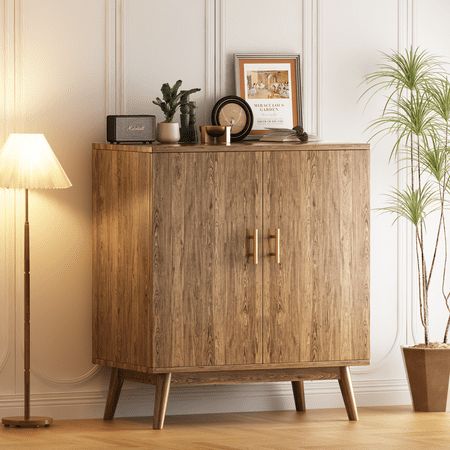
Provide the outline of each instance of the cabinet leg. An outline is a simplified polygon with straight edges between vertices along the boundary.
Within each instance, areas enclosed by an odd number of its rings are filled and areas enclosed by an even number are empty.
[[[304,392],[304,382],[302,381],[292,381],[292,388],[294,397],[295,405],[297,411],[305,411],[306,409],[305,397]]]
[[[109,420],[113,419],[123,384],[124,378],[120,369],[116,368],[112,368],[110,377],[110,381],[107,399],[104,414],[104,420]]]
[[[153,429],[162,429],[164,424],[165,417],[167,406],[170,387],[171,377],[171,372],[166,374],[158,374],[156,379],[155,394],[154,406],[153,425]]]
[[[351,378],[349,369],[346,365],[345,367],[339,367],[340,373],[339,383],[344,402],[348,417],[350,421],[358,421],[358,414],[354,396]]]

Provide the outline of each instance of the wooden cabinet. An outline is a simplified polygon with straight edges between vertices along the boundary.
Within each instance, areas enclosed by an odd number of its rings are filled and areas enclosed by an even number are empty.
[[[94,225],[93,294],[93,362],[113,367],[105,417],[112,419],[124,378],[156,384],[154,428],[162,428],[170,383],[223,383],[292,380],[297,410],[304,410],[303,379],[338,379],[350,419],[357,417],[348,369],[350,365],[369,364],[369,146],[364,144],[234,144],[230,146],[137,146],[93,144],[93,221]]]

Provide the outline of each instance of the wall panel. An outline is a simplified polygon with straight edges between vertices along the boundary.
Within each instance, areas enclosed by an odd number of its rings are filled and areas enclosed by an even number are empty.
[[[219,92],[225,95],[235,94],[234,73],[234,53],[299,53],[302,45],[302,1],[280,0],[276,2],[269,0],[252,1],[228,0],[223,0],[219,2],[220,12],[220,29],[218,51],[222,60],[219,69],[223,72],[220,77],[222,85]]]
[[[91,142],[104,139],[105,94],[105,1],[86,1],[22,0],[20,7],[20,47],[17,51],[16,60],[20,61],[20,70],[17,74],[17,88],[21,93],[21,121],[23,131],[44,133],[72,182],[72,189],[57,191],[32,191],[30,198],[32,297],[32,368],[36,377],[34,390],[47,389],[47,383],[59,390],[59,384],[73,384],[94,373],[91,361]]]
[[[206,32],[206,19],[209,13],[208,0],[192,0],[185,2],[174,0],[159,2],[140,0],[123,0],[123,66],[124,112],[131,114],[156,114],[158,121],[162,119],[162,113],[151,101],[161,95],[160,90],[162,84],[168,81],[171,86],[178,78],[182,80],[184,89],[199,87],[202,91],[192,96],[191,100],[197,101],[200,123],[206,120],[205,104],[212,93],[207,91],[207,63],[205,56],[207,51]],[[179,121],[178,112],[175,119]]]
[[[0,189],[0,394],[13,394],[15,387],[15,357],[14,352],[16,340],[15,335],[15,258],[14,233],[15,229],[14,206],[15,191]],[[0,2],[0,133],[0,143],[2,143],[10,131],[11,122],[8,118],[14,108],[14,99],[12,93],[14,89],[14,32],[14,1],[4,0]]]
[[[307,131],[318,133],[325,140],[365,141],[370,135],[363,130],[378,113],[382,98],[377,98],[366,108],[358,99],[363,75],[373,70],[380,59],[379,50],[401,49],[415,42],[444,57],[450,53],[446,22],[450,12],[447,0],[310,0],[245,0],[150,0],[0,0],[0,87],[0,140],[13,130],[44,132],[75,186],[69,190],[31,194],[32,256],[32,355],[34,412],[62,417],[99,417],[103,410],[107,370],[95,377],[98,369],[91,365],[91,213],[90,142],[103,140],[106,113],[157,113],[151,102],[159,93],[161,83],[182,78],[185,87],[202,87],[202,92],[194,97],[199,105],[199,123],[208,122],[212,103],[219,96],[234,93],[233,53],[238,52],[297,52],[302,54],[304,114]],[[372,212],[372,367],[355,369],[355,389],[359,404],[409,403],[409,398],[399,348],[405,339],[415,313],[406,300],[413,295],[412,272],[408,262],[411,250],[407,227],[391,227],[392,218]],[[20,412],[22,383],[22,195],[0,192],[0,415]],[[169,413],[293,408],[290,386],[284,383],[271,385],[174,388]],[[404,182],[395,174],[396,168],[387,164],[390,140],[372,143],[372,208],[382,207],[388,187]],[[151,409],[152,389],[128,383],[118,409],[120,415],[148,414]],[[336,382],[307,383],[308,407],[342,406]]]
[[[334,141],[366,141],[371,135],[364,130],[370,122],[380,113],[382,105],[382,97],[377,97],[366,106],[366,99],[358,100],[365,87],[361,84],[365,75],[374,70],[381,57],[380,51],[388,51],[397,47],[397,34],[398,20],[396,4],[390,0],[384,0],[374,3],[370,1],[346,0],[338,2],[330,0],[322,0],[321,16],[321,130],[323,139]],[[400,313],[400,300],[397,295],[397,250],[396,229],[392,225],[392,217],[381,215],[374,211],[371,218],[371,345],[372,361],[376,365],[392,352],[398,360],[399,339],[404,327]],[[371,198],[372,208],[382,207],[384,201],[383,196],[390,186],[396,184],[395,166],[387,167],[392,139],[385,139],[379,142],[372,141],[371,164]],[[368,369],[357,369],[365,373]]]
[[[415,44],[446,61],[446,69],[450,72],[450,42],[448,24],[450,17],[450,2],[444,2],[440,0],[416,0],[414,4],[415,27],[414,32],[414,38]],[[432,341],[442,340],[448,314],[441,292],[441,276],[442,264],[438,264],[434,272],[430,295],[431,314],[430,317],[430,337]],[[423,329],[417,314],[416,313],[419,309],[417,295],[411,311],[412,331],[412,337],[415,342],[423,341]],[[433,226],[429,226],[430,234],[427,244],[431,252],[435,242],[430,237],[434,235],[439,219],[436,215],[431,217]],[[448,273],[446,286],[448,293],[450,289],[450,273]],[[428,258],[431,260],[431,253]],[[439,10],[439,14],[435,13]]]

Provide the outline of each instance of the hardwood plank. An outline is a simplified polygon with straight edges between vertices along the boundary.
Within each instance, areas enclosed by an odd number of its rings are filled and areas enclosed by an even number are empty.
[[[153,154],[153,225],[154,245],[153,256],[154,278],[154,367],[171,369],[179,367],[219,366],[234,364],[253,364],[262,362],[262,296],[261,265],[255,266],[248,256],[248,235],[256,228],[261,228],[261,179],[262,161],[260,153],[243,153]]]
[[[0,449],[11,450],[21,449],[48,450],[82,448],[86,450],[97,450],[101,448],[185,450],[189,448],[204,449],[271,449],[296,450],[304,448],[331,449],[361,449],[378,450],[383,448],[396,449],[430,449],[447,448],[450,441],[449,415],[445,413],[413,413],[411,406],[360,408],[361,421],[351,423],[343,419],[343,409],[309,410],[304,414],[299,414],[294,411],[280,411],[179,416],[170,416],[166,418],[165,431],[161,433],[151,429],[151,418],[125,418],[106,423],[100,419],[80,420],[56,420],[53,426],[46,429],[25,430],[0,427]]]

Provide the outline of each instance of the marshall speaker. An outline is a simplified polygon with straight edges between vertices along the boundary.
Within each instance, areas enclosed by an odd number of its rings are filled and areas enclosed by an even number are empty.
[[[154,115],[109,115],[107,118],[107,141],[111,143],[130,142],[136,143],[137,142],[142,143],[153,142],[156,138],[156,120]]]

